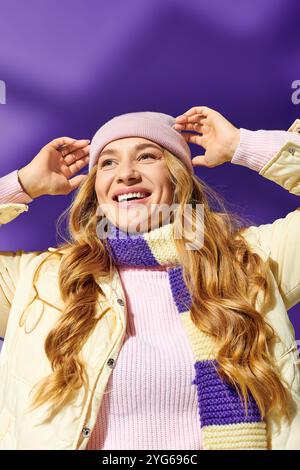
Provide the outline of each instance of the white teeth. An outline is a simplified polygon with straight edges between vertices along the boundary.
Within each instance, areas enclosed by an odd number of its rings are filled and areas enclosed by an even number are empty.
[[[136,193],[132,193],[122,194],[118,196],[118,202],[121,202],[128,199],[128,198],[133,197],[143,198],[143,197],[147,196],[147,193],[137,192]]]

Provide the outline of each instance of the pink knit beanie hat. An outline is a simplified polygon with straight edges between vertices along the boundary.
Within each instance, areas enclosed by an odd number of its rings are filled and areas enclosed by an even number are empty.
[[[144,112],[133,112],[120,115],[114,117],[101,126],[94,136],[91,142],[89,164],[89,173],[95,164],[97,164],[98,158],[102,150],[108,143],[121,138],[128,137],[142,137],[148,139],[157,143],[171,152],[179,158],[194,173],[194,168],[191,162],[191,152],[187,143],[180,132],[172,127],[176,122],[174,117],[163,113],[146,111]]]

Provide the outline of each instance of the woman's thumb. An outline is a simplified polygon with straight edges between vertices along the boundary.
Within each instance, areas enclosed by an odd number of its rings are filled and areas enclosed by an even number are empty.
[[[207,161],[205,155],[198,155],[192,159],[192,164],[195,166],[204,166],[208,167],[209,166]]]
[[[72,191],[80,186],[87,177],[89,175],[85,175],[81,174],[82,175],[78,175],[68,180]]]

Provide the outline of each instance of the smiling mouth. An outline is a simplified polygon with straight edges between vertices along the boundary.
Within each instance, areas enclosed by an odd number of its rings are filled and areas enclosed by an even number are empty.
[[[120,206],[127,206],[144,203],[145,201],[146,203],[152,193],[148,192],[147,192],[145,197],[136,197],[138,196],[131,197],[128,199],[118,201],[118,196],[113,197],[113,201],[117,203]]]

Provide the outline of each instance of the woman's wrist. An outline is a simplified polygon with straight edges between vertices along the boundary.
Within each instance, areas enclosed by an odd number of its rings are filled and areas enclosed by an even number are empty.
[[[235,152],[231,161],[233,164],[245,166],[255,171],[259,172],[263,167],[280,149],[288,140],[295,141],[296,143],[300,142],[300,136],[288,131],[270,130],[258,130],[254,131],[242,128],[241,129],[241,136],[240,143]]]
[[[236,151],[237,150],[240,143],[241,135],[241,130],[238,128],[236,128],[236,130],[231,141],[231,144],[229,148],[228,157],[228,161],[231,162],[234,155],[235,155]]]
[[[18,175],[17,174],[18,170],[13,170],[13,171],[0,178],[0,204],[15,203],[27,204],[33,201],[33,200],[23,189],[18,179]]]
[[[42,195],[41,191],[38,187],[36,183],[36,179],[34,175],[32,174],[32,170],[27,166],[25,166],[17,171],[18,179],[19,183],[23,190],[30,198],[34,199]]]

